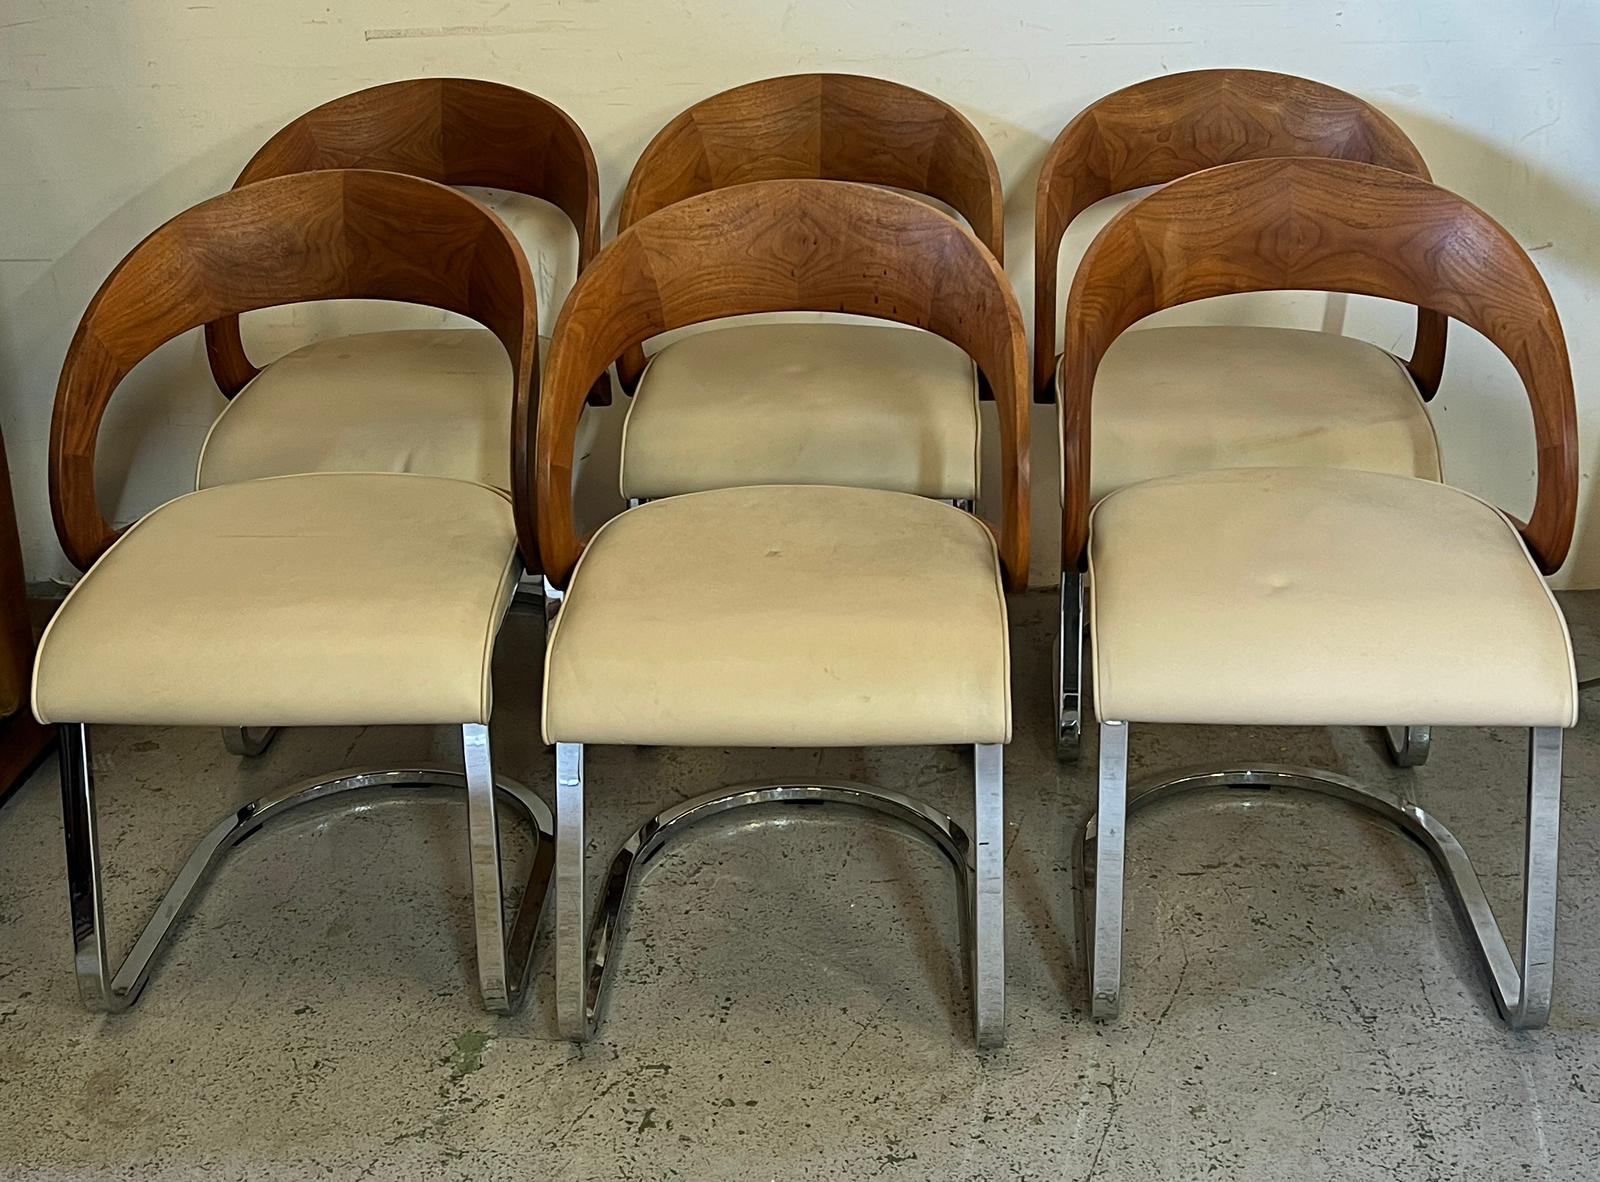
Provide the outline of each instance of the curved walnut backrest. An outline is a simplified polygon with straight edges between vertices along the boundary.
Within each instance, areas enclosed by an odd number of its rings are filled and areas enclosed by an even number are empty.
[[[673,119],[647,145],[627,182],[619,212],[619,232],[674,202],[731,185],[765,180],[817,179],[885,185],[934,197],[959,212],[997,259],[1003,260],[1003,198],[998,170],[988,146],[970,121],[947,103],[914,88],[877,78],[843,74],[804,74],[768,79],[742,85],[700,101]],[[644,353],[635,346],[618,361],[618,375],[626,389],[633,390],[645,365]]]
[[[1035,313],[1034,390],[1037,401],[1051,401],[1056,365],[1056,283],[1059,248],[1068,225],[1088,207],[1112,195],[1168,181],[1216,165],[1280,156],[1344,159],[1386,167],[1427,180],[1431,175],[1413,143],[1388,117],[1355,95],[1307,79],[1264,71],[1221,69],[1180,73],[1137,83],[1098,100],[1069,123],[1049,149],[1039,176],[1035,214]],[[1447,320],[1431,310],[1419,309],[1415,347],[1408,366],[1424,398],[1432,398],[1443,373]]]
[[[536,371],[537,323],[534,285],[525,255],[505,224],[477,202],[442,185],[392,172],[341,170],[294,174],[224,193],[174,217],[139,244],[111,273],[89,305],[68,350],[56,395],[50,442],[50,490],[55,527],[66,555],[84,570],[117,538],[95,499],[95,460],[98,431],[116,387],[141,359],[184,331],[245,311],[305,301],[350,298],[393,300],[427,305],[471,317],[495,333],[513,364],[516,438],[527,434]],[[526,450],[512,445],[513,462],[524,459]]]
[[[261,147],[239,176],[234,188],[291,173],[341,168],[375,169],[407,174],[448,185],[494,188],[547,200],[563,211],[577,229],[579,273],[600,247],[600,206],[597,168],[591,147],[578,125],[557,106],[528,92],[499,83],[463,78],[430,78],[400,81],[371,87],[324,103],[287,124]],[[226,317],[206,327],[207,354],[219,389],[231,398],[259,372],[244,353],[238,317]],[[596,387],[596,401],[604,401],[610,389],[603,382]]]
[[[1174,181],[1130,206],[1111,221],[1088,248],[1069,293],[1063,421],[1066,481],[1062,555],[1064,564],[1081,562],[1088,534],[1091,400],[1096,371],[1111,341],[1136,321],[1162,309],[1218,295],[1275,290],[1335,291],[1402,301],[1460,320],[1486,337],[1514,364],[1531,405],[1537,448],[1537,494],[1530,521],[1519,527],[1531,553],[1548,574],[1561,566],[1570,545],[1576,517],[1578,462],[1574,392],[1562,328],[1547,288],[1529,257],[1502,227],[1466,200],[1426,181],[1374,166],[1340,161],[1280,158],[1222,166]]]
[[[722,189],[674,204],[635,224],[604,249],[574,288],[558,319],[541,393],[535,464],[538,545],[547,579],[564,587],[583,546],[573,524],[573,453],[584,391],[595,375],[625,348],[659,333],[725,316],[786,311],[832,311],[896,321],[932,331],[964,349],[986,374],[995,393],[1000,429],[1003,518],[996,534],[1008,586],[1025,586],[1028,556],[1028,418],[1026,338],[1014,291],[994,256],[960,223],[916,199],[872,186],[816,180],[763,181]]]

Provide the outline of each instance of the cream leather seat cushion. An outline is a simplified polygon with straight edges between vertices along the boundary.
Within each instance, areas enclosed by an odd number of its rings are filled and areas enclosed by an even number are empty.
[[[717,746],[825,746],[1005,742],[1010,734],[1009,659],[1005,605],[993,540],[981,522],[953,506],[901,493],[825,486],[765,486],[711,491],[655,501],[614,518],[596,534],[579,563],[549,640],[544,701],[544,732],[548,741]]]
[[[653,356],[638,386],[625,424],[620,479],[623,497],[647,499],[715,488],[759,484],[828,484],[887,489],[946,499],[974,499],[977,494],[980,462],[977,381],[974,364],[959,347],[928,331],[878,325],[785,323],[706,330],[677,340]]]
[[[1097,711],[1102,720],[1238,724],[1378,725],[1391,724],[1570,726],[1577,719],[1572,648],[1561,612],[1511,524],[1498,511],[1462,491],[1420,479],[1326,468],[1256,468],[1201,473],[1132,485],[1102,500],[1091,515],[1090,604]]]
[[[1268,327],[1194,326],[1132,330],[1113,341],[1097,374],[1092,405],[1092,496],[1095,500],[1125,485],[1156,477],[1209,469],[1258,466],[1308,466],[1348,468],[1441,480],[1439,448],[1424,405],[1408,372],[1397,358],[1370,343],[1332,333]]]
[[[173,725],[335,725],[488,722],[490,710],[490,654],[520,568],[511,505],[495,490],[457,480],[417,475],[309,474],[234,484],[184,495],[141,519],[96,563],[65,600],[40,643],[33,688],[34,713],[41,721]]]
[[[450,476],[509,491],[513,377],[511,362],[497,337],[483,328],[372,332],[317,341],[269,363],[227,406],[212,427],[201,453],[195,487],[207,488],[261,477],[320,471],[403,472]]]

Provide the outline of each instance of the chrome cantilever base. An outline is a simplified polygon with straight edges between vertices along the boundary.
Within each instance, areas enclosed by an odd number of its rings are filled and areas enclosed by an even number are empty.
[[[976,745],[977,843],[951,818],[906,795],[847,782],[745,784],[688,800],[651,818],[625,841],[612,860],[590,924],[585,925],[583,744],[557,743],[556,998],[559,1030],[567,1039],[582,1042],[594,1034],[622,930],[623,915],[638,876],[667,844],[695,825],[747,806],[795,805],[806,806],[841,805],[865,810],[899,823],[943,853],[956,872],[961,925],[977,1043],[982,1049],[1001,1045],[1004,1036],[1003,791],[1002,748],[998,745]]]
[[[1080,944],[1088,953],[1093,1017],[1114,1018],[1120,1007],[1122,958],[1124,854],[1127,818],[1136,811],[1192,791],[1215,789],[1251,790],[1300,789],[1343,800],[1387,820],[1421,844],[1435,861],[1443,882],[1468,925],[1480,960],[1487,971],[1497,1009],[1513,1029],[1539,1028],[1547,1022],[1552,1001],[1561,782],[1562,731],[1557,728],[1533,728],[1530,733],[1521,969],[1509,949],[1471,862],[1452,831],[1420,807],[1393,794],[1329,772],[1284,766],[1186,771],[1128,794],[1126,789],[1128,726],[1120,722],[1105,722],[1100,729],[1099,813],[1088,821],[1074,854],[1078,863]],[[1087,923],[1087,895],[1094,894],[1093,927]]]
[[[463,726],[465,771],[421,765],[400,769],[348,770],[253,801],[221,819],[188,856],[122,965],[113,969],[107,950],[97,816],[87,726],[77,724],[60,727],[60,764],[75,967],[82,1001],[91,1011],[120,1012],[135,1003],[146,982],[156,957],[224,854],[274,819],[299,807],[351,792],[419,786],[465,788],[468,796],[471,869],[479,982],[484,1008],[509,1013],[521,1002],[532,947],[554,863],[553,818],[547,806],[527,788],[511,780],[493,776],[486,726]],[[538,842],[533,865],[507,937],[500,869],[496,797],[532,821]]]

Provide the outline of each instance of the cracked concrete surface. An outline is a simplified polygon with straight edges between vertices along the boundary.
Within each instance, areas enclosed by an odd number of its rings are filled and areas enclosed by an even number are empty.
[[[1014,602],[1018,736],[1008,751],[1009,1041],[984,1059],[972,1050],[957,948],[953,882],[937,855],[891,829],[844,814],[745,816],[707,829],[664,854],[643,881],[598,1038],[577,1050],[555,1036],[549,946],[539,949],[530,1004],[511,1019],[481,1013],[474,1000],[463,809],[442,792],[289,818],[235,851],[127,1014],[101,1018],[80,1009],[70,971],[58,802],[50,765],[0,811],[0,1176],[21,1178],[896,1179],[1587,1179],[1600,1155],[1600,809],[1590,788],[1600,761],[1600,735],[1588,720],[1569,736],[1557,1004],[1547,1030],[1515,1035],[1498,1021],[1462,928],[1422,851],[1377,822],[1329,801],[1271,795],[1195,797],[1141,814],[1130,826],[1126,1003],[1116,1024],[1088,1021],[1071,917],[1069,839],[1093,798],[1093,759],[1059,770],[1048,748],[1049,594]],[[123,950],[188,847],[222,811],[293,780],[352,764],[455,758],[452,730],[292,730],[255,761],[227,756],[214,732],[102,728],[96,733],[113,944]],[[1525,749],[1520,732],[1438,731],[1430,764],[1411,773],[1387,767],[1376,734],[1358,730],[1139,728],[1132,733],[1133,773],[1250,759],[1313,764],[1408,791],[1458,831],[1515,938]],[[900,787],[970,818],[970,756],[957,749],[799,751],[595,750],[589,763],[592,883],[611,849],[645,815],[718,784],[807,773]],[[551,760],[532,732],[540,620],[519,610],[500,645],[496,763],[551,799]],[[1600,650],[1600,594],[1565,597],[1581,649]],[[528,843],[509,833],[508,860],[524,865]]]

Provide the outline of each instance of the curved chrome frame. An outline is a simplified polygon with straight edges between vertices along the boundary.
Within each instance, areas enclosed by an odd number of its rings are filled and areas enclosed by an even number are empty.
[[[1054,701],[1057,758],[1063,762],[1075,762],[1079,759],[1085,703],[1083,666],[1088,628],[1085,614],[1085,582],[1082,574],[1074,570],[1061,572],[1059,618],[1053,657]],[[1396,766],[1408,768],[1420,766],[1427,761],[1431,748],[1431,727],[1426,724],[1381,727],[1388,754]]]
[[[899,823],[943,853],[957,872],[962,939],[973,1002],[974,1029],[979,1048],[997,1047],[1004,1039],[1003,748],[997,744],[975,745],[976,846],[957,822],[909,796],[843,781],[740,785],[685,801],[649,819],[624,842],[612,860],[590,924],[585,927],[584,745],[557,743],[556,992],[558,1023],[562,1036],[579,1043],[588,1039],[596,1028],[627,904],[638,877],[665,845],[698,824],[743,807],[776,805],[842,805],[865,810]]]
[[[113,968],[108,957],[103,902],[104,896],[88,727],[80,723],[60,727],[60,765],[75,968],[82,1000],[91,1011],[120,1012],[135,1003],[161,950],[222,856],[276,817],[305,805],[353,791],[418,786],[465,788],[468,796],[470,854],[478,973],[484,1008],[511,1013],[522,1001],[533,939],[539,923],[554,862],[553,819],[547,806],[524,785],[493,775],[487,727],[473,723],[462,727],[465,771],[417,764],[403,769],[348,770],[253,801],[221,819],[190,853],[120,967]],[[506,931],[498,833],[497,799],[503,799],[534,823],[538,842],[532,867],[508,937]]]
[[[1497,1009],[1513,1029],[1538,1028],[1547,1022],[1552,1001],[1561,782],[1562,730],[1548,727],[1530,729],[1528,803],[1524,872],[1524,916],[1520,973],[1465,850],[1449,829],[1419,806],[1390,793],[1329,772],[1278,765],[1243,768],[1186,771],[1127,795],[1127,723],[1101,722],[1098,814],[1090,819],[1075,850],[1080,941],[1089,962],[1092,1015],[1097,1018],[1114,1018],[1120,1007],[1122,961],[1124,856],[1127,818],[1135,811],[1188,792],[1212,789],[1301,789],[1353,804],[1388,821],[1421,844],[1434,859],[1443,882],[1469,926],[1480,960],[1487,971]],[[1086,922],[1087,895],[1095,895],[1093,927]]]

